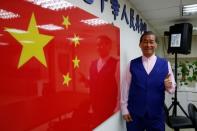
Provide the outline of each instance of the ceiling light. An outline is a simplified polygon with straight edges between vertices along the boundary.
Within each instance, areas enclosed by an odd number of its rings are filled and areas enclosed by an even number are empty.
[[[27,31],[15,29],[5,29],[5,31],[6,31],[19,34],[23,34],[28,33]]]
[[[51,31],[59,30],[63,30],[65,28],[52,24],[49,24],[45,25],[40,25],[36,26],[39,27],[39,28]]]
[[[4,42],[0,42],[0,46],[6,46],[10,44]]]
[[[31,44],[35,43],[35,41],[23,40],[21,40],[20,43]]]
[[[19,15],[9,11],[3,10],[5,9],[0,9],[0,18],[3,19],[9,19],[21,17]]]
[[[81,20],[81,22],[92,26],[96,26],[100,25],[109,24],[109,23],[103,20],[98,18],[95,18],[93,19]]]
[[[80,41],[85,39],[83,38],[78,36],[76,37],[71,37],[65,38],[71,41],[74,41],[72,40],[76,41]]]
[[[196,31],[197,31],[197,27],[193,27],[193,30]]]
[[[76,7],[74,6],[70,3],[65,1],[66,0],[25,0],[32,3],[34,3],[32,4],[38,5],[44,8],[47,8],[52,10],[56,10],[56,11],[65,9],[65,10],[69,8],[71,9],[72,7]]]
[[[192,15],[196,13],[197,13],[197,4],[192,4],[194,5],[184,5],[182,9],[182,15],[185,16]]]

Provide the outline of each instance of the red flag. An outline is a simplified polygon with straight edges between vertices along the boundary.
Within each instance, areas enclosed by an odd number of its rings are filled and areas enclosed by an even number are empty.
[[[119,62],[118,58],[119,46],[119,29],[105,21],[100,19],[85,11],[78,8],[64,0],[60,1],[40,1],[29,0],[25,1],[13,0],[2,0],[0,3],[0,66],[0,102],[0,130],[4,131],[8,131],[12,130],[17,131],[34,129],[39,131],[45,129],[58,131],[65,130],[75,131],[80,130],[90,131],[106,120],[118,110],[118,86],[117,81],[119,74]]]

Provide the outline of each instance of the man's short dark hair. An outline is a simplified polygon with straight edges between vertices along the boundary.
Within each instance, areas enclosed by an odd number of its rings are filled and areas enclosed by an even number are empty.
[[[154,35],[155,37],[155,41],[157,44],[158,40],[158,39],[155,33],[151,31],[146,31],[141,35],[140,40],[140,44],[142,41],[144,36],[149,35]]]

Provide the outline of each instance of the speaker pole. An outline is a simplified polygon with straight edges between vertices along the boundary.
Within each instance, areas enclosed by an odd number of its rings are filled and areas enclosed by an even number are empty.
[[[174,98],[173,96],[172,101],[172,103],[169,108],[169,110],[173,107],[172,115],[175,116],[177,116],[177,106],[179,106],[179,107],[186,116],[189,117],[188,115],[180,104],[178,100],[177,99],[177,85],[176,83]],[[177,84],[177,53],[177,52],[175,52],[175,80]]]

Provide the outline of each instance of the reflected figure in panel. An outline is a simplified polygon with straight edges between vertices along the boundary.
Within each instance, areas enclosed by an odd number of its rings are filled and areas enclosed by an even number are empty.
[[[96,46],[97,44],[97,49],[99,56],[99,58],[98,58],[92,62],[89,71],[89,79],[86,79],[82,73],[81,76],[81,80],[86,83],[90,89],[90,100],[93,118],[94,125],[97,124],[95,125],[102,124],[98,122],[102,122],[111,116],[117,108],[118,104],[118,91],[119,85],[118,87],[119,79],[119,60],[115,58],[110,55],[110,52],[112,48],[112,42],[110,38],[106,36],[102,35],[97,37]]]

